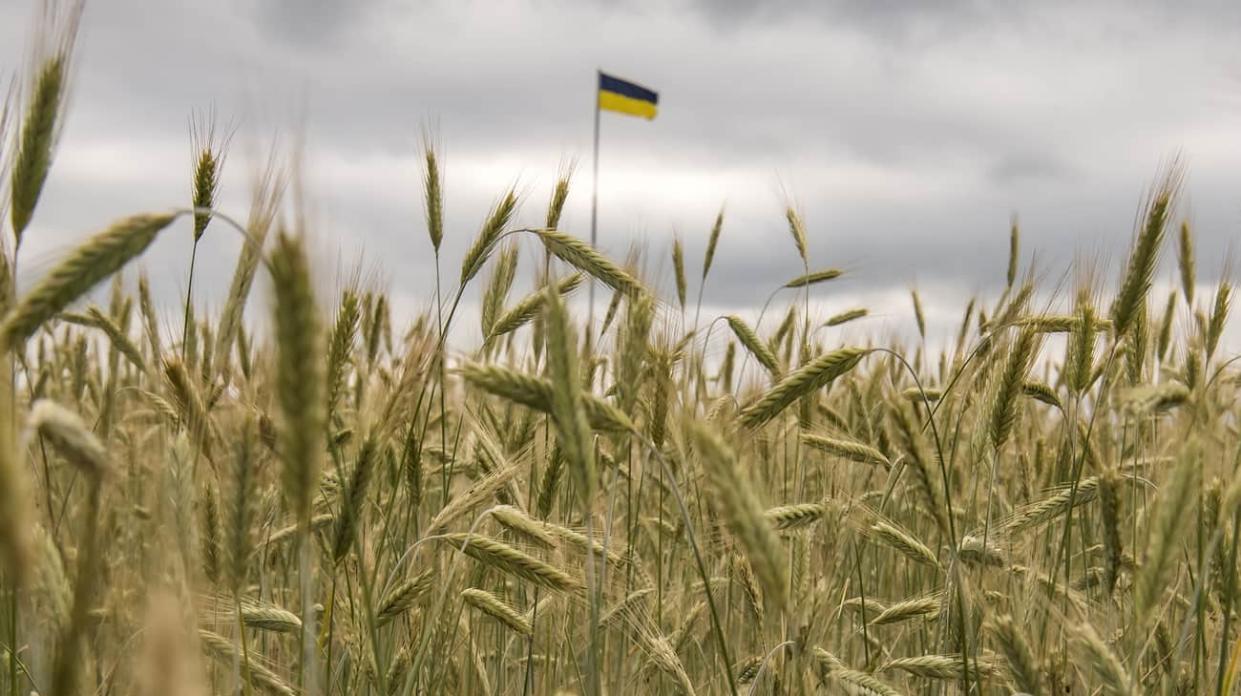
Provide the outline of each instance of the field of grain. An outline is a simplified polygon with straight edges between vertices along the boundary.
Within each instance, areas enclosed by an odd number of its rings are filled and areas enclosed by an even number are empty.
[[[840,342],[841,328],[868,315],[863,307],[831,317],[810,316],[808,301],[842,273],[808,257],[804,221],[787,210],[788,243],[806,271],[775,290],[762,323],[702,313],[715,248],[730,232],[724,215],[703,227],[710,243],[702,260],[671,249],[670,280],[643,276],[645,251],[623,262],[606,257],[557,224],[572,182],[560,179],[540,228],[515,228],[516,192],[501,194],[462,260],[438,257],[445,231],[437,151],[424,151],[426,245],[443,271],[432,313],[398,323],[382,289],[355,284],[330,297],[311,266],[288,171],[275,166],[255,186],[249,211],[213,209],[226,153],[206,122],[184,173],[192,198],[108,224],[18,292],[14,278],[64,116],[73,18],[47,44],[0,121],[5,249],[0,270],[0,345],[10,366],[0,384],[0,695],[157,694],[1010,694],[1234,693],[1241,662],[1236,571],[1241,507],[1238,367],[1220,350],[1232,293],[1226,277],[1211,296],[1197,296],[1192,231],[1177,212],[1183,170],[1175,161],[1154,180],[1118,278],[1074,268],[1075,286],[1048,295],[1024,266],[1014,225],[1004,292],[963,305],[958,338],[942,348],[928,346],[919,298],[912,295],[909,340]],[[156,313],[139,257],[158,236],[184,235],[187,255],[203,234],[245,235],[225,304],[214,312],[187,302],[178,332]],[[479,297],[480,344],[447,341],[463,298]],[[1152,296],[1161,257],[1176,258],[1171,295]],[[246,307],[258,275],[270,277],[271,295]],[[581,301],[591,283],[604,300],[593,313]],[[520,275],[534,280],[525,297],[513,291]]]

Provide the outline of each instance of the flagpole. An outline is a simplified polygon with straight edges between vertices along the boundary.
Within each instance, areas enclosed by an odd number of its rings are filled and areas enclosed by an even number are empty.
[[[595,87],[592,91],[594,106],[593,160],[592,165],[592,190],[590,240],[592,248],[597,246],[597,210],[599,146],[600,124],[599,86],[601,71],[597,70]],[[588,307],[587,340],[589,340],[593,322],[594,296],[595,286],[593,276],[589,283]]]

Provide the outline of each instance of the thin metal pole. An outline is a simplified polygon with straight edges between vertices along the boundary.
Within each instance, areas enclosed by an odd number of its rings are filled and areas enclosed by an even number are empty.
[[[590,237],[591,247],[597,247],[597,200],[599,172],[599,145],[600,123],[599,84],[602,73],[597,70],[596,83],[593,93],[594,107],[594,126],[592,188],[592,199]],[[594,295],[595,285],[592,277],[589,284],[587,337],[589,337],[593,324]]]
[[[589,647],[587,653],[587,663],[588,673],[587,692],[592,696],[598,696],[601,692],[601,676],[598,672],[598,638],[597,631],[599,619],[597,587],[597,580],[591,577],[595,565],[593,557],[588,553],[586,572],[587,589],[590,594],[590,620]],[[594,128],[591,227],[591,247],[595,248],[597,240],[597,201],[600,121],[599,88],[602,73],[598,69],[594,93]],[[587,322],[585,332],[586,359],[591,360],[592,348],[594,296],[595,284],[592,276],[590,284],[588,298],[589,305]],[[586,520],[586,531],[588,548],[593,548],[593,514],[587,509]],[[591,390],[593,385],[587,384],[587,391]]]

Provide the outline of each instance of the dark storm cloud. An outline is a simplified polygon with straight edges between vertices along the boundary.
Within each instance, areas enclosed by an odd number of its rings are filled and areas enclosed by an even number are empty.
[[[449,232],[443,253],[448,277],[494,197],[514,183],[525,196],[521,219],[536,222],[559,164],[575,157],[579,167],[564,225],[585,235],[588,219],[592,81],[596,66],[648,83],[661,92],[661,114],[654,122],[604,116],[599,236],[606,251],[622,257],[633,240],[649,242],[648,268],[667,271],[666,253],[673,229],[684,239],[690,260],[699,259],[714,212],[725,204],[728,218],[707,297],[716,306],[748,306],[800,270],[781,212],[790,200],[806,215],[815,266],[845,266],[851,273],[823,296],[854,298],[899,296],[911,285],[972,293],[1001,283],[1009,218],[1019,213],[1028,255],[1058,271],[1079,253],[1112,259],[1123,255],[1138,200],[1164,158],[1181,149],[1190,167],[1188,213],[1199,227],[1205,274],[1241,228],[1241,207],[1234,184],[1241,169],[1241,50],[1237,45],[1238,13],[1221,3],[1208,5],[951,2],[934,3],[701,0],[608,3],[526,0],[499,2],[288,0],[211,2],[116,0],[87,7],[69,125],[27,255],[26,274],[84,233],[123,213],[180,204],[188,195],[187,115],[212,105],[237,131],[224,185],[225,206],[244,213],[256,153],[279,131],[286,145],[303,138],[312,227],[330,269],[379,266],[408,307],[421,307],[434,277],[418,200],[418,143],[429,125],[444,145]],[[32,4],[0,4],[0,66],[19,66]],[[221,227],[207,238],[204,293],[226,284],[239,240]],[[161,241],[147,261],[174,298],[183,277],[185,234]]]

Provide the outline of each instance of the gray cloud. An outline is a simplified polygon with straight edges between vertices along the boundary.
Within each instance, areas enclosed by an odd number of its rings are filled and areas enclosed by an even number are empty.
[[[27,275],[90,229],[135,210],[181,205],[188,196],[188,114],[209,104],[240,125],[224,186],[226,205],[244,214],[255,153],[278,131],[287,144],[304,134],[313,227],[328,269],[378,266],[411,307],[423,306],[434,276],[418,196],[418,144],[424,127],[432,123],[446,154],[449,233],[443,273],[450,277],[491,201],[510,184],[526,195],[521,219],[537,222],[559,163],[575,156],[580,166],[564,224],[585,235],[588,221],[592,82],[596,66],[637,79],[661,91],[661,114],[653,123],[606,114],[603,124],[600,237],[606,250],[620,257],[634,239],[651,242],[650,269],[667,271],[664,255],[674,229],[685,239],[690,260],[699,258],[713,214],[724,203],[729,218],[707,295],[713,306],[748,306],[800,269],[781,216],[787,195],[805,212],[816,265],[846,266],[850,277],[823,293],[886,298],[914,284],[969,294],[1001,283],[1010,215],[1021,214],[1026,248],[1055,273],[1077,255],[1119,258],[1131,232],[1134,209],[1162,159],[1179,148],[1190,166],[1186,212],[1199,229],[1204,274],[1212,274],[1241,224],[1235,184],[1241,170],[1239,13],[1224,4],[1118,4],[949,2],[908,8],[905,3],[707,0],[623,4],[528,0],[505,3],[330,0],[214,3],[114,0],[87,8],[69,126],[22,268]],[[20,67],[32,3],[0,5],[0,66]],[[225,230],[213,228],[203,268],[205,301],[227,282],[238,241]],[[181,289],[187,234],[161,240],[147,261],[171,298]]]
[[[260,3],[246,3],[258,24],[266,34],[312,50],[320,51],[337,47],[347,39],[364,39],[355,31],[365,27],[369,19],[375,15],[382,3],[375,0],[268,0]]]
[[[846,25],[893,42],[924,40],[933,36],[949,36],[976,29],[980,23],[992,21],[1002,16],[992,4],[975,0],[941,0],[923,3],[911,3],[898,0],[775,0],[767,2],[760,0],[694,0],[693,5],[705,18],[724,30],[740,30],[755,23],[779,23],[808,20]]]
[[[1016,184],[1030,180],[1065,181],[1074,175],[1073,165],[1063,159],[1032,152],[1026,153],[1014,152],[997,157],[987,171],[990,178],[998,183],[1008,185]]]

